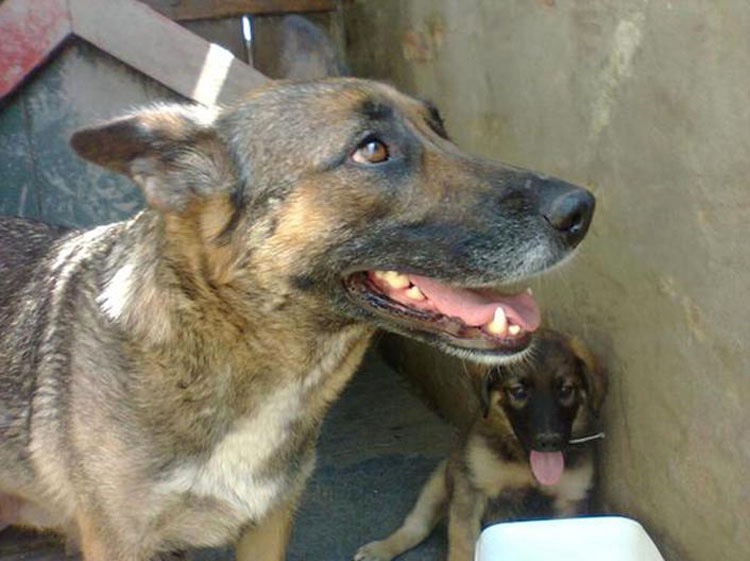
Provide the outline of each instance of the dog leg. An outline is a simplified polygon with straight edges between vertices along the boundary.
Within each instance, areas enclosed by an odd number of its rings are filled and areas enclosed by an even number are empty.
[[[571,517],[583,514],[587,511],[587,500],[568,500],[562,497],[558,497],[554,503],[554,509],[555,517]]]
[[[440,519],[443,512],[447,496],[445,480],[446,463],[444,460],[434,471],[423,488],[415,505],[404,521],[403,525],[395,532],[383,540],[375,541],[365,545],[358,550],[354,557],[354,561],[387,561],[409,549],[414,547],[426,538]]]
[[[83,514],[79,512],[76,518],[78,525],[80,544],[80,550],[84,561],[126,561],[125,557],[118,552],[114,552],[102,535],[101,531],[94,522],[90,516]]]
[[[574,516],[585,513],[588,509],[588,499],[592,484],[594,472],[593,461],[589,459],[590,460],[579,468],[565,472],[560,482],[557,486],[553,505],[555,516],[559,517]]]
[[[486,507],[486,498],[471,486],[463,475],[455,478],[455,486],[450,505],[448,516],[448,536],[449,546],[447,561],[473,561],[475,545],[481,530],[481,523]]]
[[[286,549],[291,532],[294,509],[292,505],[285,504],[272,511],[259,525],[249,528],[240,538],[236,545],[235,552],[235,561],[284,561]]]

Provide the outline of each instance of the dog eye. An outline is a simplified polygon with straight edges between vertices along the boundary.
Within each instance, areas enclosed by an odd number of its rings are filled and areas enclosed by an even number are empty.
[[[352,155],[352,159],[357,163],[370,164],[374,164],[381,163],[387,160],[389,156],[388,149],[384,143],[379,140],[371,138],[362,143],[355,151]]]
[[[507,391],[511,397],[515,399],[520,401],[525,400],[528,396],[528,391],[526,387],[522,385],[516,385],[507,389]]]
[[[559,395],[561,399],[566,399],[570,397],[573,393],[574,391],[574,386],[570,384],[563,384],[559,389]]]

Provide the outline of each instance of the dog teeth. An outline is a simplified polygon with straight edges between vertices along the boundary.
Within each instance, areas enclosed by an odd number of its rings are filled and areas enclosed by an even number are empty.
[[[511,324],[508,328],[508,332],[510,335],[515,336],[519,334],[521,330],[520,326],[515,324]]]
[[[375,277],[387,283],[391,287],[395,289],[400,289],[407,288],[410,284],[408,276],[394,271],[375,271]]]
[[[493,319],[485,326],[488,332],[494,335],[505,335],[508,325],[507,324],[507,319],[504,311],[502,307],[498,306],[495,311]]]
[[[529,287],[528,286],[525,290],[525,292],[529,295],[533,295],[533,292],[531,288]]]
[[[406,296],[411,299],[417,301],[421,301],[425,299],[425,297],[419,288],[415,285],[411,287],[406,291]]]

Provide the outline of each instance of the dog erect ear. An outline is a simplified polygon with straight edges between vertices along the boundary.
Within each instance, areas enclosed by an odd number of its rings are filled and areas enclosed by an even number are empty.
[[[608,380],[605,372],[600,366],[593,355],[585,345],[578,338],[571,338],[569,342],[571,349],[576,356],[581,370],[588,398],[587,403],[594,415],[598,416],[607,391]]]
[[[149,205],[164,212],[181,213],[195,197],[208,196],[228,188],[232,181],[230,159],[223,143],[216,134],[213,125],[217,113],[214,109],[185,105],[169,105],[155,107],[97,126],[76,131],[71,138],[71,145],[81,157],[99,165],[127,175],[140,185]]]
[[[273,77],[295,80],[313,80],[328,77],[349,75],[349,70],[344,60],[343,54],[331,36],[323,29],[302,16],[296,15],[289,15],[284,18],[282,22],[280,53],[278,67],[274,72],[279,75]]]

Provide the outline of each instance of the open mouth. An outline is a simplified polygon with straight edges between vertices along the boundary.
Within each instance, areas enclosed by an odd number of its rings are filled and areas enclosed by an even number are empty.
[[[432,278],[393,271],[376,271],[360,271],[346,277],[344,284],[350,296],[360,305],[367,307],[378,315],[409,329],[438,335],[452,345],[470,350],[518,352],[528,346],[532,332],[538,328],[540,323],[540,311],[529,289],[515,294],[502,294],[493,290],[463,288],[449,285]]]
[[[564,454],[560,451],[544,451],[531,450],[529,457],[532,472],[534,476],[540,484],[549,486],[557,484],[562,476],[565,465]]]

